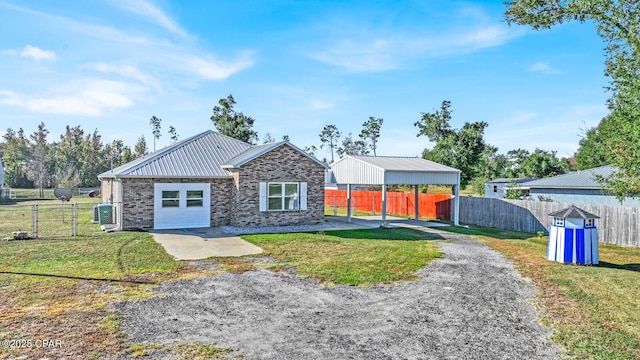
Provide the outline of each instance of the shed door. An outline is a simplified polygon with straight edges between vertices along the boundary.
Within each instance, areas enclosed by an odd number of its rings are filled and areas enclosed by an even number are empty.
[[[154,186],[154,229],[176,229],[185,228],[210,227],[210,184],[206,183],[156,183]]]

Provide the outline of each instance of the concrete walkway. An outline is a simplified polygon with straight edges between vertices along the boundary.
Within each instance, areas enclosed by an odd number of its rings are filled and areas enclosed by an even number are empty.
[[[236,257],[254,254],[258,254],[264,252],[261,248],[246,241],[235,235],[227,233],[218,228],[200,228],[196,229],[162,230],[153,230],[151,233],[155,241],[162,245],[166,252],[171,255],[177,260],[199,260],[214,257]]]
[[[431,228],[440,227],[446,227],[450,225],[437,222],[421,221],[417,221],[412,219],[390,216],[386,217],[387,226],[392,227],[409,227],[420,228],[427,227]],[[374,228],[380,227],[382,223],[382,217],[378,215],[379,216],[352,216],[350,225],[355,226],[363,227]],[[347,218],[343,216],[326,216],[326,219],[330,221],[343,222],[347,223]]]

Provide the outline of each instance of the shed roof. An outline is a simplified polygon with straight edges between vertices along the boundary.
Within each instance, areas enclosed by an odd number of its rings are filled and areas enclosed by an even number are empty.
[[[488,184],[501,184],[505,183],[507,184],[512,182],[512,181],[518,184],[521,184],[533,181],[539,179],[537,178],[498,178],[485,182]]]
[[[607,177],[615,173],[618,170],[614,166],[608,165],[595,168],[571,172],[569,173],[547,178],[537,180],[526,183],[526,186],[532,189],[557,188],[584,189],[602,189],[603,187],[596,179],[597,176]]]
[[[229,177],[230,173],[221,166],[226,162],[251,148],[252,145],[216,132],[209,130],[200,134],[187,138],[165,148],[98,175],[99,179],[116,177],[131,178],[139,177],[194,178],[206,178]]]
[[[352,156],[348,155],[329,165],[338,184],[380,185],[385,184],[457,184],[461,171],[457,169],[431,161],[415,157]]]
[[[596,215],[574,206],[569,206],[568,208],[553,212],[548,215],[558,218],[583,219],[599,219],[600,217]]]

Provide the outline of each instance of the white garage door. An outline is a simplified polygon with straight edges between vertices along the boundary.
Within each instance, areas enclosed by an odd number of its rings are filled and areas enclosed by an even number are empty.
[[[176,229],[185,228],[210,227],[210,184],[206,183],[156,183],[154,187],[154,229]]]

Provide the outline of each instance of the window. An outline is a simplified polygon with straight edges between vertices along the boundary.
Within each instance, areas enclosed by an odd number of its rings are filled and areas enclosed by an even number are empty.
[[[203,191],[201,190],[187,190],[186,195],[187,196],[186,205],[188,207],[202,207],[203,205]]]
[[[493,187],[493,192],[496,193],[497,191],[497,187],[495,184]]]
[[[179,207],[179,191],[175,191],[171,190],[173,191],[162,191],[162,206],[163,208],[170,207]]]
[[[585,228],[593,227],[593,219],[585,219]]]
[[[557,226],[564,227],[564,219],[556,218],[555,219],[555,225]]]
[[[299,210],[298,197],[299,192],[298,189],[298,183],[268,183],[268,210]]]

